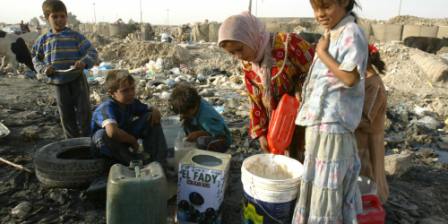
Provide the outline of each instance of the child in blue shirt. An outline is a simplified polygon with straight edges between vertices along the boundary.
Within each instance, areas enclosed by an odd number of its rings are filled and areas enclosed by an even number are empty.
[[[200,97],[196,89],[186,83],[181,83],[176,85],[170,97],[169,101],[171,108],[176,114],[180,114],[180,118],[183,122],[184,130],[187,136],[187,141],[192,141],[197,143],[198,148],[219,152],[226,152],[231,143],[231,134],[221,115],[205,100]]]
[[[32,54],[34,66],[40,77],[47,77],[55,85],[56,93],[56,99],[63,129],[66,137],[71,138],[89,135],[90,110],[89,89],[86,78],[82,73],[82,69],[91,68],[97,59],[97,53],[89,41],[81,34],[66,27],[67,21],[67,9],[63,2],[58,0],[46,0],[42,6],[43,12],[46,19],[51,27],[50,31],[44,34],[37,39],[32,49]],[[66,70],[73,67],[76,68],[76,72],[68,73],[61,75],[56,75],[55,70]]]
[[[160,122],[161,116],[159,111],[155,107],[151,107],[135,99],[135,82],[133,78],[127,71],[119,70],[112,70],[107,74],[105,85],[111,97],[99,105],[95,110],[92,117],[91,127],[92,131],[92,138],[94,154],[111,158],[112,160],[128,166],[131,160],[143,160],[144,164],[154,161],[159,161],[164,167],[166,164],[166,159],[167,145]],[[139,152],[139,146],[138,139],[142,139],[143,145],[143,152]],[[149,160],[145,154],[150,156]]]

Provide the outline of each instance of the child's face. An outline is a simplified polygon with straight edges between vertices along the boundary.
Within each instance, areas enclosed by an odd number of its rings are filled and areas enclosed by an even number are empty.
[[[59,12],[55,12],[51,13],[50,14],[48,17],[48,21],[51,27],[54,32],[59,32],[63,30],[66,26],[67,22],[67,14],[63,11]]]
[[[248,61],[252,61],[255,60],[256,56],[256,52],[245,44],[238,41],[228,41],[223,45],[223,49],[234,56],[235,57],[240,60]]]
[[[329,0],[324,2],[324,4],[317,6],[313,3],[312,5],[314,12],[315,17],[318,23],[326,29],[331,29],[335,27],[342,19],[346,14],[347,13],[345,8],[348,4],[349,0],[342,0],[340,4],[337,0]]]
[[[132,104],[135,98],[135,85],[134,83],[130,83],[126,82],[121,85],[120,84],[120,88],[111,94],[113,99],[115,99],[118,103],[125,104],[125,105]]]

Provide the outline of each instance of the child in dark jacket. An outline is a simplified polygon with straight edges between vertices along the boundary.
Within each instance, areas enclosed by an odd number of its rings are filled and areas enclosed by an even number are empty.
[[[130,161],[135,160],[143,160],[144,164],[154,161],[159,161],[164,167],[166,164],[166,159],[167,145],[160,122],[161,115],[157,108],[148,106],[135,98],[135,82],[133,78],[127,71],[117,70],[111,70],[107,76],[105,84],[108,92],[111,97],[99,105],[96,109],[93,114],[91,125],[94,154],[103,156],[125,165],[129,165]],[[140,147],[137,139],[142,139],[143,148],[143,152],[139,152]]]
[[[183,123],[184,130],[187,136],[187,141],[196,142],[198,148],[218,152],[226,152],[231,143],[231,135],[229,130],[222,117],[205,99],[201,98],[195,88],[185,83],[179,83],[174,89],[170,97],[169,102],[173,111],[177,114],[180,114],[180,118]]]

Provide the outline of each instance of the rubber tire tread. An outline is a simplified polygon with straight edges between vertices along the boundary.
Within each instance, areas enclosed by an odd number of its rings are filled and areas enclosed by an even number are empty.
[[[87,186],[91,181],[105,173],[105,160],[96,158],[86,159],[66,159],[58,158],[58,155],[68,150],[75,148],[90,147],[91,143],[91,139],[87,136],[82,138],[78,138],[68,139],[46,145],[39,149],[34,156],[34,165],[36,173],[36,176],[41,183],[48,187],[75,188]]]

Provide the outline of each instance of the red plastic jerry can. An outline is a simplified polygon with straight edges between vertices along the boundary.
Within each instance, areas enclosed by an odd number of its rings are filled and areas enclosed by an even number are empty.
[[[376,195],[363,195],[362,197],[363,209],[363,213],[358,215],[357,218],[359,224],[384,224],[385,222],[385,211],[381,204],[381,203],[379,199]]]
[[[276,109],[273,111],[271,119],[269,123],[267,138],[269,149],[271,153],[276,154],[284,155],[286,150],[290,144],[294,133],[295,125],[295,121],[299,105],[299,102],[296,97],[284,94],[281,99]]]

